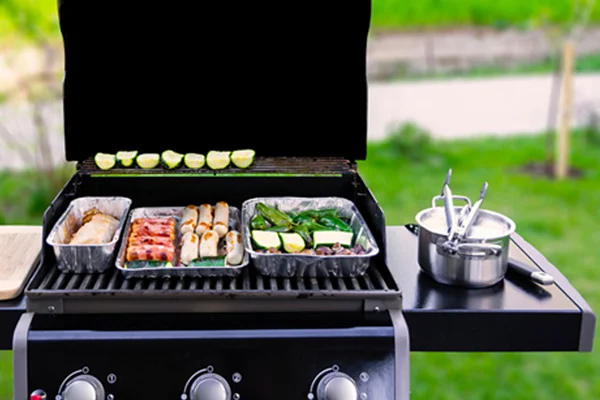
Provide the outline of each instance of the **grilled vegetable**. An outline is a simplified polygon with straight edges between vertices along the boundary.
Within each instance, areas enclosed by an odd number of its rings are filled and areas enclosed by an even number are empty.
[[[236,167],[244,169],[249,167],[253,163],[255,155],[255,150],[236,150],[231,155],[231,160]]]
[[[306,217],[306,216],[310,217],[314,219],[318,219],[327,216],[339,217],[339,211],[336,209],[330,208],[332,209],[309,210],[303,211],[299,213],[298,212],[298,217],[303,216],[301,217]]]
[[[294,224],[292,218],[288,215],[274,208],[270,207],[263,203],[257,203],[256,208],[261,215],[268,221],[272,224],[276,226],[291,226]]]
[[[112,169],[115,166],[116,162],[116,158],[114,154],[98,153],[97,153],[94,159],[95,162],[99,169],[106,170]]]
[[[219,238],[223,238],[227,233],[229,229],[229,206],[226,202],[220,201],[215,206],[214,213],[213,228],[219,236]]]
[[[291,228],[288,226],[273,226],[262,229],[269,232],[289,232]]]
[[[283,246],[284,250],[288,253],[299,253],[305,249],[305,242],[301,236],[297,233],[279,233]]]
[[[227,264],[233,266],[241,264],[243,259],[244,253],[244,247],[242,241],[242,237],[240,233],[232,230],[228,232],[225,238],[226,246],[226,258]]]
[[[138,153],[137,151],[120,151],[116,153],[116,159],[119,164],[123,167],[131,167]]]
[[[269,249],[274,249],[278,250],[281,246],[281,240],[279,234],[276,232],[271,232],[255,230],[252,233],[252,239],[257,248],[268,250]]]
[[[299,224],[301,226],[305,227],[308,231],[312,233],[312,232],[320,230],[328,230],[328,227],[325,226],[318,223],[313,220],[309,220],[311,221],[306,221]]]
[[[340,219],[332,216],[325,216],[318,219],[320,224],[329,228],[341,231],[348,232],[352,232],[352,230],[350,226],[346,223]]]
[[[290,215],[295,223],[315,223],[317,219],[306,214],[299,214],[293,217]]]
[[[268,224],[264,218],[261,214],[258,214],[254,216],[254,217],[251,221],[251,228],[254,230],[263,230],[268,228]]]
[[[201,154],[191,153],[189,153],[185,155],[184,159],[184,163],[188,168],[193,169],[199,169],[203,167],[205,163],[205,156]]]
[[[297,225],[293,227],[293,231],[297,233],[301,236],[308,246],[312,245],[313,240],[312,239],[309,229],[304,225]]]
[[[137,165],[141,168],[147,169],[151,169],[157,167],[160,162],[160,155],[155,153],[149,153],[145,154],[141,154],[136,157],[136,161]]]
[[[231,160],[230,157],[231,152],[227,151],[210,151],[206,157],[206,162],[209,167],[214,170],[218,170],[226,168],[230,163]]]
[[[346,248],[352,247],[353,236],[355,235],[351,232],[337,231],[317,231],[313,233],[314,248],[318,248],[322,246],[330,247],[336,244],[338,244]]]
[[[164,151],[161,155],[161,159],[164,166],[169,169],[173,169],[176,168],[181,165],[184,156],[183,155],[171,150],[166,150],[168,151]]]

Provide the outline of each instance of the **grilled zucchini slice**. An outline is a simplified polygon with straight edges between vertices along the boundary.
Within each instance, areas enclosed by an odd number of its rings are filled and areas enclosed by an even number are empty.
[[[279,233],[283,246],[284,250],[288,253],[298,253],[304,250],[306,245],[302,237],[297,233]]]
[[[279,234],[276,232],[263,231],[257,230],[252,230],[252,238],[254,243],[257,248],[267,250],[273,248],[279,250],[281,247],[281,242]]]
[[[337,231],[315,231],[313,234],[313,240],[315,249],[322,246],[330,247],[337,243],[339,243],[342,247],[351,248],[353,239],[354,235],[353,232]]]
[[[236,150],[231,155],[231,160],[236,167],[243,169],[247,168],[254,162],[255,154],[255,150]]]
[[[226,168],[230,163],[231,159],[230,158],[231,152],[227,151],[210,151],[206,157],[206,162],[209,167],[214,170],[218,170]]]
[[[131,167],[138,153],[137,151],[120,151],[116,153],[116,159],[119,164],[123,167]]]
[[[161,158],[162,162],[166,168],[171,169],[178,168],[176,167],[180,166],[184,156],[183,155],[171,150],[167,150],[162,153]]]
[[[155,153],[148,153],[144,154],[141,154],[137,156],[136,161],[137,165],[141,168],[146,169],[151,169],[157,167],[160,162],[160,155]]]
[[[99,169],[106,170],[112,169],[115,166],[116,162],[116,157],[114,154],[98,153],[97,153],[94,159],[95,162]]]
[[[205,163],[205,157],[203,154],[189,153],[185,155],[184,159],[184,163],[188,168],[193,169],[199,169],[203,167]]]

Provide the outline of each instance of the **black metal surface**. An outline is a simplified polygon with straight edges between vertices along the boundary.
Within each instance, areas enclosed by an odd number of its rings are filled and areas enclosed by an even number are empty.
[[[115,399],[181,399],[186,384],[195,372],[210,366],[214,372],[222,376],[242,399],[307,399],[313,379],[322,371],[335,365],[357,382],[359,393],[366,393],[368,399],[387,400],[394,399],[394,333],[389,320],[371,321],[351,315],[334,318],[327,314],[314,315],[261,315],[233,314],[220,316],[192,315],[182,318],[165,313],[144,318],[120,316],[60,316],[51,319],[44,316],[36,316],[33,321],[28,344],[28,372],[27,393],[40,389],[44,390],[50,399],[54,399],[63,380],[72,373],[85,367],[89,368],[88,373],[98,378],[106,389],[106,394],[112,394]],[[52,368],[39,368],[52,359]],[[233,379],[237,373],[242,379]],[[116,379],[109,378],[113,373]]]
[[[559,271],[531,249],[526,252],[522,250],[526,242],[516,234],[511,238],[510,257],[524,262],[537,269],[542,269],[556,277],[557,284],[550,286],[540,286],[518,275],[509,273],[504,281],[490,288],[472,290],[448,286],[437,283],[421,272],[417,260],[417,237],[405,227],[389,227],[387,231],[388,239],[388,266],[403,292],[403,312],[411,333],[411,351],[590,351],[594,330],[589,325],[586,313],[589,308]]]
[[[84,174],[107,175],[129,175],[134,174],[143,175],[170,174],[168,175],[181,174],[210,175],[221,176],[230,174],[261,175],[285,176],[289,175],[326,176],[330,175],[337,176],[344,174],[354,174],[355,170],[349,161],[342,158],[307,158],[287,157],[279,158],[257,157],[252,165],[245,169],[236,168],[233,164],[222,170],[211,170],[206,164],[203,168],[194,170],[187,168],[182,164],[180,168],[168,169],[161,166],[151,169],[144,169],[134,166],[130,168],[121,168],[117,167],[110,170],[102,170],[98,168],[92,158],[85,160],[78,165],[78,170]]]
[[[5,350],[10,350],[12,347],[14,329],[18,323],[19,319],[26,309],[26,304],[25,297],[22,295],[13,300],[4,301],[0,301],[0,351]]]
[[[64,112],[67,161],[81,161],[99,152],[115,152],[121,150],[197,152],[250,148],[265,156],[326,156],[365,160],[367,137],[367,97],[366,54],[371,8],[371,0],[345,2],[340,18],[340,4],[333,2],[290,2],[270,1],[238,3],[233,8],[229,2],[149,2],[132,0],[116,4],[97,1],[61,0],[59,11],[65,51]],[[214,19],[226,18],[223,30],[215,30]]]

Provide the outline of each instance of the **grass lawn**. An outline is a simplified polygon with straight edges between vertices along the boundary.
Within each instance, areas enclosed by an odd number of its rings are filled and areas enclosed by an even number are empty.
[[[409,161],[403,154],[407,147],[405,142],[398,141],[393,144],[374,144],[369,147],[369,160],[360,164],[359,168],[385,210],[388,225],[411,223],[417,211],[429,206],[432,195],[438,193],[447,169],[452,167],[454,172],[452,184],[455,193],[476,197],[484,179],[490,184],[484,206],[512,216],[518,226],[517,231],[539,249],[566,275],[596,311],[600,310],[600,269],[596,268],[600,253],[600,235],[596,234],[600,211],[600,146],[587,144],[580,135],[573,139],[573,164],[585,169],[585,177],[573,181],[557,182],[542,178],[534,178],[516,172],[516,168],[526,162],[543,159],[544,139],[540,137],[495,140],[489,139],[435,143],[412,149],[412,155],[427,154],[420,160]],[[461,400],[465,399],[514,400],[545,399],[554,400],[590,400],[600,398],[600,382],[596,377],[600,369],[600,342],[592,354],[474,354],[420,353],[412,354],[412,399],[428,399]],[[31,176],[19,177],[0,174],[0,209],[12,202],[11,213],[4,213],[4,223],[40,223],[43,198],[49,194],[27,183]],[[11,400],[10,352],[0,353],[0,400]],[[40,198],[28,204],[13,206],[32,194]]]
[[[374,29],[410,29],[428,27],[452,27],[468,25],[477,25],[499,27],[504,27],[513,25],[525,27],[529,26],[543,14],[560,21],[567,19],[570,14],[573,0],[505,0],[492,2],[488,0],[425,0],[411,1],[389,0],[372,0],[372,23]],[[0,38],[8,37],[16,33],[19,37],[24,32],[28,34],[58,36],[56,4],[56,0],[2,0],[0,4]],[[591,23],[600,22],[600,4],[597,3],[591,19]]]

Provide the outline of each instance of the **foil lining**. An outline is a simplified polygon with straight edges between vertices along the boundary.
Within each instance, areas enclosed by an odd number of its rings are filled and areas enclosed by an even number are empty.
[[[241,265],[231,266],[186,266],[180,264],[181,238],[181,233],[178,228],[185,206],[178,207],[161,207],[137,208],[132,210],[129,217],[121,245],[115,264],[116,268],[121,271],[125,278],[148,278],[171,277],[237,277],[249,263],[249,255],[245,252]],[[129,267],[126,258],[127,245],[132,223],[136,218],[174,218],[176,222],[175,253],[172,265],[153,263],[152,267],[133,268]],[[243,236],[239,209],[229,205],[229,230],[236,230]],[[224,253],[225,238],[221,238],[219,244],[220,253]]]
[[[131,199],[123,197],[82,197],[72,201],[65,212],[57,222],[46,239],[46,243],[52,246],[58,263],[58,267],[62,272],[81,273],[97,273],[104,272],[114,264],[116,250],[132,201]],[[73,245],[69,244],[72,238],[81,227],[84,213],[92,208],[96,208],[105,214],[111,215],[119,220],[119,224],[110,242],[92,245]]]
[[[369,228],[354,203],[346,199],[337,197],[308,198],[300,197],[268,197],[266,198],[255,198],[245,201],[242,207],[242,213],[243,237],[246,253],[250,255],[252,263],[259,273],[266,276],[287,278],[298,277],[356,277],[364,274],[371,264],[372,259],[379,253],[379,248]],[[361,244],[367,253],[359,255],[330,255],[324,256],[316,255],[259,253],[254,250],[251,237],[251,220],[257,214],[256,205],[261,202],[271,207],[276,207],[283,212],[298,212],[313,209],[325,209],[334,208],[339,210],[341,216],[348,218],[355,238],[355,244]]]

